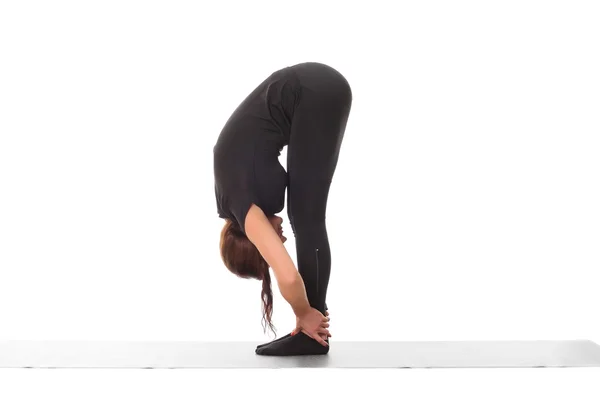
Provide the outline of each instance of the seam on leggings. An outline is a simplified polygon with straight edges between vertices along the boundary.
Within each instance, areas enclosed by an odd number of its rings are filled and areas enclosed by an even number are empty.
[[[316,263],[317,275],[316,279],[317,287],[317,298],[319,295],[319,260],[318,253],[319,249],[317,247],[315,250]]]
[[[289,71],[291,71],[296,82],[296,90],[294,91],[295,95],[295,97],[294,112],[295,112],[300,102],[302,96],[303,88],[302,84],[299,77],[296,72],[292,69]]]

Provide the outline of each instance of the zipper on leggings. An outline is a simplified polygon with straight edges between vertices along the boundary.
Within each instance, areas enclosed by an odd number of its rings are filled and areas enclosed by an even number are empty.
[[[316,278],[317,286],[317,296],[319,293],[319,260],[318,253],[319,249],[317,247],[315,250],[316,263],[317,273],[317,280]]]

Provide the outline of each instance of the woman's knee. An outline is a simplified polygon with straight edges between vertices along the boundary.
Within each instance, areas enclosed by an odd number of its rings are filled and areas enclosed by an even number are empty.
[[[295,235],[302,234],[319,236],[320,233],[326,233],[326,221],[325,216],[305,216],[289,215],[289,219],[292,230]]]

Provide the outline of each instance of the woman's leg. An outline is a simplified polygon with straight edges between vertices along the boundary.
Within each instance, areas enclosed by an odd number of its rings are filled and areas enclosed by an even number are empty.
[[[327,290],[331,271],[331,253],[326,224],[326,214],[328,195],[337,164],[351,106],[352,98],[351,90],[345,79],[334,70],[319,66],[300,76],[303,87],[299,103],[294,113],[288,149],[287,170],[289,181],[287,192],[287,212],[295,239],[298,270],[304,281],[309,304],[325,315]],[[270,355],[321,354],[328,350],[305,334],[300,334],[267,344],[257,349],[257,354]],[[306,337],[312,342],[308,344]]]
[[[326,211],[329,192],[336,168],[351,106],[352,98],[351,90],[345,78],[332,68],[319,64],[307,64],[307,72],[300,71],[299,79],[303,86],[299,104],[294,114],[288,148],[287,169],[289,180],[287,195],[287,211],[296,244],[298,270],[305,283],[309,304],[325,314],[325,305],[331,267],[331,253],[326,224]]]

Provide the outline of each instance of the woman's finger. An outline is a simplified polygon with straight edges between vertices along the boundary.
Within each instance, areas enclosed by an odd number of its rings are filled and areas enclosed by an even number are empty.
[[[316,335],[316,338],[312,338],[314,339],[322,345],[324,346],[328,346],[328,343],[324,340],[322,339],[320,335]]]
[[[330,336],[330,333],[328,329],[324,328],[320,328],[317,332],[320,334],[328,334],[326,335]]]

